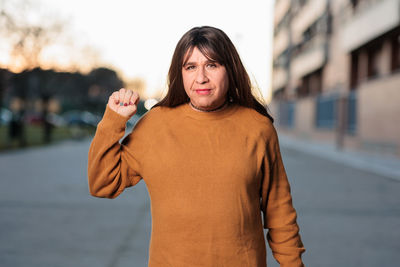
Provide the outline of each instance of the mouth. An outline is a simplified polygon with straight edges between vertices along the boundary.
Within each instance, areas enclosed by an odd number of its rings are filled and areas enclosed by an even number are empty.
[[[195,92],[198,94],[203,95],[207,95],[211,93],[211,89],[195,89]]]

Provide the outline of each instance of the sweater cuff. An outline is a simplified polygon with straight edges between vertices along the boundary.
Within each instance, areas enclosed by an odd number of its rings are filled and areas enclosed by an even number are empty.
[[[124,132],[125,130],[127,121],[131,118],[125,117],[121,115],[114,111],[107,105],[106,108],[104,115],[98,126],[98,130],[100,128],[106,128],[108,131],[113,128],[113,132],[116,133]]]

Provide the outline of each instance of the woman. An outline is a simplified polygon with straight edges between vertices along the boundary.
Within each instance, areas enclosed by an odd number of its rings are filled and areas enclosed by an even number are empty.
[[[300,239],[295,210],[292,205],[290,189],[282,161],[277,137],[272,118],[252,94],[250,81],[236,50],[225,33],[213,27],[196,27],[187,32],[178,43],[174,53],[168,75],[169,87],[167,95],[139,121],[132,132],[119,145],[119,140],[123,137],[126,122],[136,111],[136,104],[139,98],[138,94],[129,90],[121,89],[110,96],[103,119],[99,124],[90,148],[88,175],[91,194],[98,197],[116,198],[126,187],[133,186],[144,178],[151,198],[152,224],[149,263],[149,267],[182,266],[266,267],[266,249],[263,228],[268,229],[267,239],[276,260],[283,266],[303,266],[301,255],[305,250]]]

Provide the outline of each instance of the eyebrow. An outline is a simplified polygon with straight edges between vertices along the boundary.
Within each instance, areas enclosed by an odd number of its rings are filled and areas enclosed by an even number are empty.
[[[218,61],[214,60],[208,60],[204,63],[208,64],[209,63],[215,63],[220,64]],[[196,62],[185,62],[187,63],[183,64],[183,67],[189,65],[196,65]]]

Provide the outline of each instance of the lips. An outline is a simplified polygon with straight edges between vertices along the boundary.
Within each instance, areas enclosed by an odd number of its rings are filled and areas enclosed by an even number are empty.
[[[212,89],[195,89],[196,93],[202,95],[206,95],[210,94],[211,90]]]

